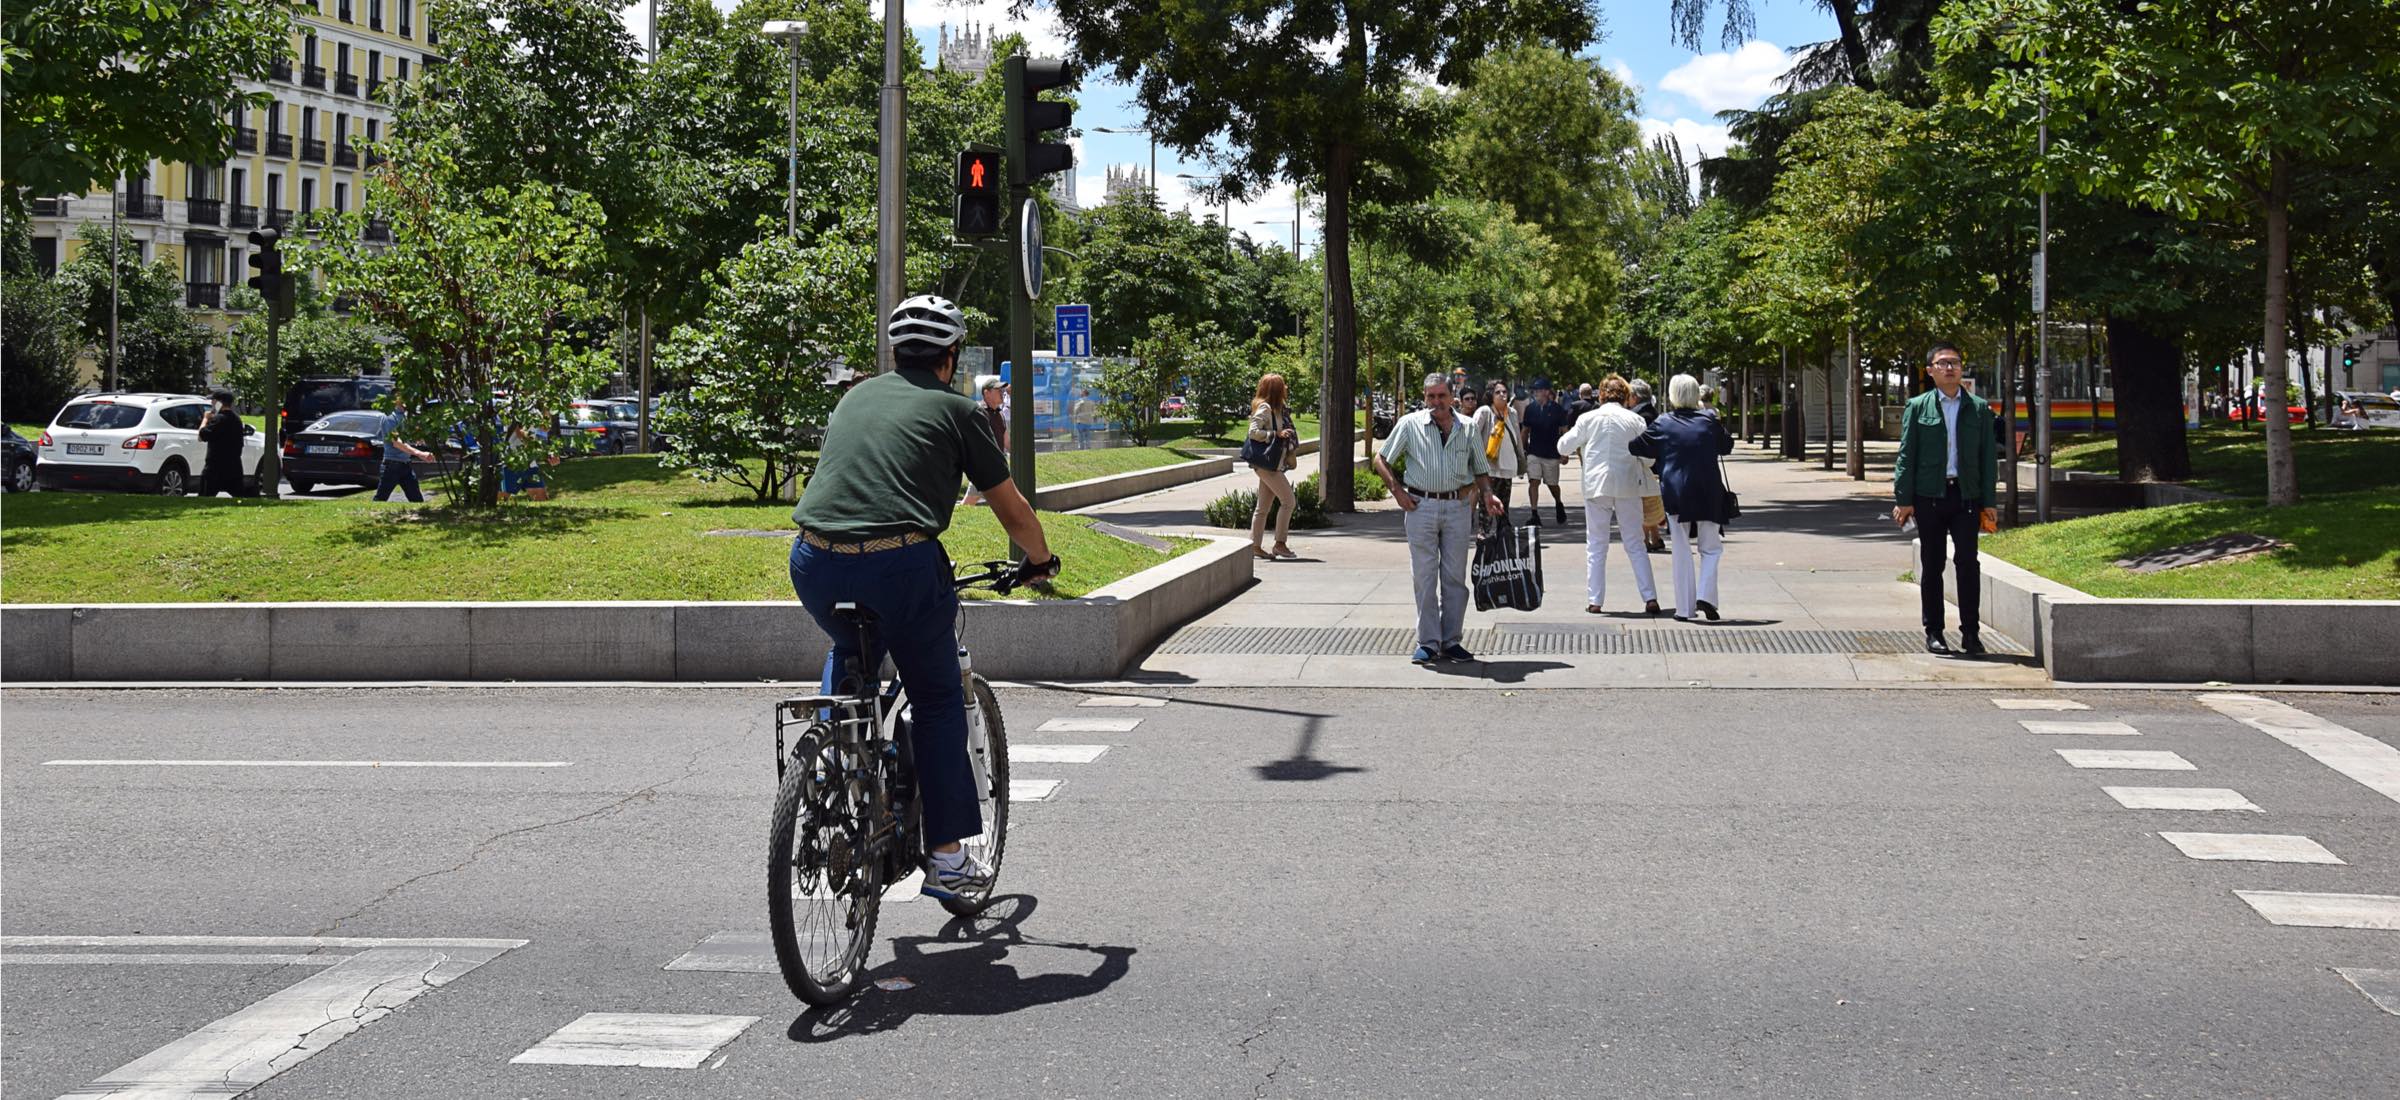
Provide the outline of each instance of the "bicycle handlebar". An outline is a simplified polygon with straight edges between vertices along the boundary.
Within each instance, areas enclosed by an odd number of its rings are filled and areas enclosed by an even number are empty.
[[[954,587],[959,590],[975,587],[989,587],[998,594],[1004,595],[1026,584],[1039,583],[1057,575],[1064,562],[1054,554],[1049,560],[1041,563],[998,560],[983,563],[972,571],[954,576]]]

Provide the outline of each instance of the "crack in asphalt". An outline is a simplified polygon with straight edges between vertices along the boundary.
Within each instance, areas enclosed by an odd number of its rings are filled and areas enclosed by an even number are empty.
[[[385,989],[395,984],[412,980],[405,976],[378,983],[361,994],[356,1005],[347,1016],[330,1016],[323,1022],[299,1034],[285,1050],[266,1059],[266,1076],[271,1077],[282,1071],[277,1063],[286,1056],[299,1052],[317,1034],[327,1028],[346,1023],[355,1024],[354,1031],[364,1027],[371,1020],[364,1018],[370,1011],[381,1013],[395,1012],[398,1006],[376,1005],[376,997]],[[431,975],[451,959],[447,953],[436,952],[432,963],[412,979],[416,984],[429,990],[438,987],[430,981]],[[243,1066],[229,1067],[223,1079],[225,1084],[232,1087],[232,1074]]]

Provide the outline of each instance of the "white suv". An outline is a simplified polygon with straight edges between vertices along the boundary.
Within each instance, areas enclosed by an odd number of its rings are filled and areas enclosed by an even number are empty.
[[[201,396],[146,393],[80,394],[63,408],[38,440],[37,480],[44,489],[114,488],[181,496],[198,489],[207,449],[196,433],[211,403]],[[256,492],[264,457],[263,437],[247,427],[242,449],[245,492]]]

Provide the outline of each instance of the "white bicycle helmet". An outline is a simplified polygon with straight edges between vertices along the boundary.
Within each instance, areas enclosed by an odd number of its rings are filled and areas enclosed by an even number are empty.
[[[888,341],[895,349],[912,345],[935,349],[944,349],[959,345],[966,333],[966,321],[960,308],[948,299],[935,295],[921,295],[904,300],[891,313],[887,326]]]

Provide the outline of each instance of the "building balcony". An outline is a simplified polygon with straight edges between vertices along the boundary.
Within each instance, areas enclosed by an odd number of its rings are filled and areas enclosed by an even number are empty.
[[[311,138],[302,138],[300,144],[300,158],[304,161],[322,164],[326,162],[328,150],[327,142],[323,139]]]
[[[233,204],[230,209],[227,225],[231,228],[254,228],[259,224],[260,212],[258,206],[243,204]]]
[[[365,97],[371,99],[378,93],[384,82],[382,78],[375,76],[369,76],[366,80],[364,90]]]
[[[270,76],[272,80],[290,84],[293,78],[293,62],[287,58],[279,58],[271,63]]]
[[[392,240],[392,233],[389,223],[381,221],[369,221],[362,232],[362,239],[370,243],[390,244]]]
[[[295,212],[289,209],[279,208],[271,208],[266,211],[266,226],[280,230],[287,229],[295,218]]]
[[[370,14],[369,23],[370,30],[381,31],[384,29],[384,20],[380,12]]]
[[[365,167],[371,169],[382,166],[387,160],[382,154],[368,149],[363,155],[363,162]]]
[[[343,22],[354,22],[352,3],[348,0],[342,0],[337,6],[337,18]]]
[[[192,197],[187,199],[187,220],[193,224],[206,225],[221,225],[224,202],[220,199],[214,198]]]
[[[300,84],[305,87],[321,90],[327,88],[327,70],[321,65],[310,64],[306,66],[302,72]]]
[[[49,198],[36,198],[31,200],[31,212],[33,216],[51,217],[64,216],[67,200],[56,197]]]
[[[356,96],[359,92],[359,78],[353,73],[338,73],[335,77],[335,91],[339,94],[350,96]]]
[[[214,309],[222,307],[222,286],[214,282],[186,282],[186,308],[207,308]]]
[[[338,167],[356,168],[359,163],[359,155],[357,150],[348,146],[336,146],[333,151],[333,163]]]
[[[236,134],[235,147],[238,152],[249,153],[257,152],[259,145],[259,132],[253,127],[239,127]]]
[[[164,196],[149,194],[120,194],[119,199],[119,209],[122,216],[126,218],[149,220],[164,220]]]
[[[266,137],[266,151],[268,156],[291,157],[294,148],[292,135],[270,132]]]

